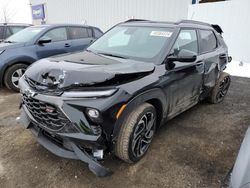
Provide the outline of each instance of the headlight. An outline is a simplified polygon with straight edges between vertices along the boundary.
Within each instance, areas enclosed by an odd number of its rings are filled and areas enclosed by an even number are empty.
[[[6,50],[0,50],[0,56],[4,51]]]
[[[71,98],[84,98],[101,97],[106,97],[110,96],[116,92],[118,90],[116,89],[109,89],[111,90],[95,91],[76,91],[64,92],[62,96],[64,97]]]

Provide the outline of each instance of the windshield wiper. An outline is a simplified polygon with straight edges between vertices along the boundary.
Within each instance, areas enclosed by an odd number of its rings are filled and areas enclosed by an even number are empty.
[[[126,57],[122,56],[108,53],[98,53],[98,54],[106,56],[116,57],[116,58],[129,59]]]
[[[122,56],[108,53],[102,52],[94,52],[91,50],[87,49],[86,51],[93,53],[97,55],[101,55],[113,57],[124,59],[129,59],[126,57]]]

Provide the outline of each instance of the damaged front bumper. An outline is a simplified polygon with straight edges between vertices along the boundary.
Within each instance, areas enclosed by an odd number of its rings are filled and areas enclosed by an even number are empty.
[[[22,123],[25,128],[30,129],[33,134],[37,139],[38,143],[54,154],[60,157],[71,159],[77,159],[89,164],[88,165],[89,169],[96,175],[100,177],[111,175],[112,173],[111,171],[103,166],[92,156],[81,147],[77,144],[80,140],[86,142],[98,142],[99,136],[92,135],[87,135],[80,133],[74,133],[56,134],[50,133],[41,128],[37,125],[36,125],[35,121],[30,114],[25,105],[22,109],[21,115],[18,119],[19,122]]]
[[[92,127],[82,111],[69,105],[62,97],[43,95],[45,94],[32,93],[32,90],[23,82],[20,87],[22,95],[21,115],[18,120],[26,129],[30,129],[32,133],[36,136],[38,142],[49,151],[58,156],[70,159],[77,159],[87,163],[90,170],[96,175],[101,177],[110,175],[112,172],[103,166],[97,161],[103,157],[103,152],[106,148],[101,128],[96,125]],[[24,88],[29,88],[30,93],[24,92]],[[96,156],[96,153],[101,153],[101,156]]]

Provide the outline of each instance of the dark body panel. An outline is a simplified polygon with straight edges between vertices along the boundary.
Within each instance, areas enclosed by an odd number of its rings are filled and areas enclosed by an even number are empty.
[[[227,48],[219,34],[210,26],[206,24],[188,23],[177,24],[175,23],[158,23],[157,22],[130,22],[120,24],[123,26],[161,27],[172,28],[172,32],[168,45],[164,47],[163,53],[159,53],[155,62],[138,61],[138,59],[128,58],[114,54],[103,54],[91,51],[90,49],[76,53],[70,53],[41,60],[33,64],[26,72],[19,82],[21,92],[24,98],[28,95],[31,101],[43,104],[42,108],[51,111],[63,112],[64,119],[70,120],[67,124],[59,130],[52,129],[46,125],[42,125],[37,120],[32,118],[34,112],[26,110],[31,123],[27,126],[28,128],[39,127],[39,130],[60,138],[64,142],[77,144],[82,150],[87,151],[91,155],[89,151],[102,150],[113,153],[120,132],[125,120],[127,120],[131,112],[137,107],[146,102],[154,106],[156,110],[157,118],[156,116],[157,127],[161,126],[165,121],[170,119],[193,106],[208,96],[210,92],[214,87],[221,73],[225,68],[228,61]],[[199,29],[206,29],[214,32],[218,41],[218,47],[213,51],[206,53],[200,53],[201,44],[197,41],[197,54],[185,51],[186,54],[193,55],[187,61],[175,59],[171,51],[180,33],[181,29],[192,30],[200,41],[200,37],[198,33]],[[89,109],[94,109],[98,115],[98,119],[93,119],[89,114]],[[68,149],[73,152],[75,147],[65,144],[61,147]],[[22,104],[25,109],[28,104],[24,101]]]

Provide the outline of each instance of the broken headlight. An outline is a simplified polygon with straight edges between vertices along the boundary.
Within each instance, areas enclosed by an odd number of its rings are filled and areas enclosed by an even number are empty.
[[[62,96],[64,97],[71,98],[85,98],[102,97],[107,97],[112,95],[118,90],[116,89],[110,89],[108,90],[92,91],[72,91],[64,92]]]

